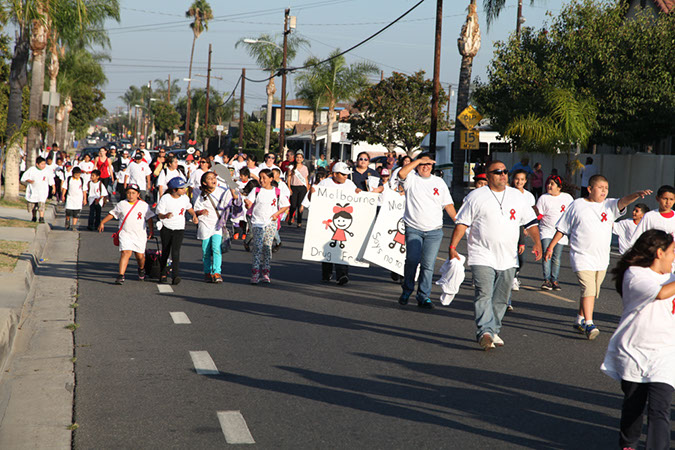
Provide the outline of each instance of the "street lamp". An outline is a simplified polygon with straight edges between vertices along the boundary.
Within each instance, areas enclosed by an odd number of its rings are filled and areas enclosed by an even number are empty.
[[[272,45],[279,49],[283,51],[283,48],[275,43],[270,41],[254,39],[246,38],[242,40],[244,41],[242,42],[249,44],[267,44]]]

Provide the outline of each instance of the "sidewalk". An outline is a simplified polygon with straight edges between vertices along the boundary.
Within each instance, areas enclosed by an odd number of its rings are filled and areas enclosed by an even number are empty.
[[[3,294],[0,299],[0,400],[0,448],[24,449],[33,448],[71,448],[71,430],[74,380],[73,359],[73,333],[66,327],[74,322],[74,309],[69,306],[76,301],[77,285],[78,232],[62,231],[62,225],[51,231],[48,223],[54,223],[55,207],[48,207],[45,216],[47,224],[40,224],[37,229],[0,227],[0,240],[14,240],[30,242],[29,248],[20,258],[13,272],[0,274],[0,282]],[[0,208],[0,218],[30,220],[30,214],[24,209]]]

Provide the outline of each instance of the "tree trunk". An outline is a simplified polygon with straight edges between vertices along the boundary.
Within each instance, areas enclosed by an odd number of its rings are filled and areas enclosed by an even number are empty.
[[[272,128],[272,118],[273,98],[276,91],[275,83],[274,82],[274,78],[270,78],[266,89],[267,97],[266,125],[265,141],[265,145],[264,147],[265,153],[269,153]]]
[[[332,137],[333,125],[335,121],[335,101],[333,99],[329,103],[329,107],[327,125],[326,147],[326,151],[327,159],[329,159],[332,152]]]
[[[59,50],[56,41],[57,37],[55,32],[52,32],[52,39],[50,51],[50,61],[47,69],[50,81],[50,103],[55,98],[57,86],[57,78],[59,71]],[[49,116],[49,112],[47,119],[51,128],[47,131],[45,140],[48,146],[55,140],[56,126],[56,112],[52,107],[48,105],[48,111],[52,111],[54,117],[53,121]]]
[[[17,201],[19,198],[20,189],[19,191],[19,168],[21,159],[20,154],[20,149],[24,139],[18,139],[11,144],[7,149],[5,153],[5,159],[4,186],[3,199],[11,201]]]
[[[194,50],[195,45],[197,36],[193,34],[193,41],[191,51],[188,81],[187,90],[187,105],[186,120],[185,141],[189,140],[191,106],[190,91],[192,75],[192,69]]]
[[[29,119],[33,121],[42,121],[42,93],[44,89],[45,61],[45,49],[47,44],[48,30],[46,24],[42,21],[38,20],[34,20],[32,24],[32,30],[30,44],[33,55],[32,59]],[[34,166],[37,155],[37,148],[39,144],[40,132],[36,127],[31,127],[29,131],[26,146],[26,167]],[[44,11],[37,12],[46,15]],[[38,10],[42,6],[38,3]]]
[[[65,105],[62,103],[58,108],[55,114],[54,135],[54,142],[59,143],[59,147],[62,148],[60,143],[63,141],[63,123],[65,116]]]

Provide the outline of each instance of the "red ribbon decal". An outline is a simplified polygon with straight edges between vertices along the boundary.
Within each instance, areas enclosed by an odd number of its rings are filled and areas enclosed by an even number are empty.
[[[672,314],[675,315],[675,298],[673,301],[673,307]]]
[[[137,218],[139,220],[143,219],[142,218],[142,214],[143,213],[139,212]]]
[[[179,216],[182,216],[184,213],[184,208],[181,208],[180,213],[179,211]]]
[[[560,211],[561,213],[565,211],[565,205],[562,205],[561,207],[561,211]]]
[[[273,199],[273,201],[271,205],[272,206],[276,206],[276,199],[277,198]]]
[[[322,222],[322,224],[324,224],[327,230],[329,227],[329,225],[333,222],[331,221],[333,220],[329,219]]]
[[[440,196],[440,194],[438,188],[434,188],[433,190],[433,192],[434,190],[433,195],[437,195]]]
[[[602,219],[601,217],[601,222],[604,222],[608,220],[607,215],[607,214],[603,212],[601,215]]]
[[[353,207],[349,206],[345,207],[335,206],[333,209],[333,213],[336,214],[343,211],[349,213],[349,214],[353,213]]]
[[[46,177],[44,175],[43,177],[43,181],[46,181]]]
[[[510,215],[510,220],[514,220],[516,219],[515,214],[516,214],[516,210],[515,209],[511,209],[510,211],[511,217]]]

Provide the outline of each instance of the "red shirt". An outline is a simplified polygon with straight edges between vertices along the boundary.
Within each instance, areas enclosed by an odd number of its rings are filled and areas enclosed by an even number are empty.
[[[109,170],[109,161],[107,157],[103,162],[101,160],[100,162],[100,157],[97,157],[95,161],[96,168],[100,171],[101,175],[99,177],[103,179],[108,178],[112,175],[111,174]]]

